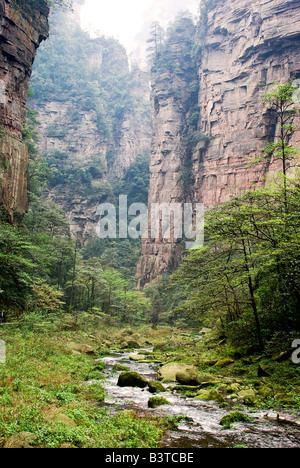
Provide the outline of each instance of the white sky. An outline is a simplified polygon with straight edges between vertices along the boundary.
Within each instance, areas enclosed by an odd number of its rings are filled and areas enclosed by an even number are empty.
[[[142,27],[144,16],[151,3],[152,0],[110,0],[106,1],[98,0],[86,0],[81,16],[83,28],[89,30],[92,34],[98,31],[102,34],[116,37],[125,46],[127,50],[131,52],[135,37]]]
[[[150,22],[158,20],[163,24],[172,20],[176,15],[180,11],[188,9],[196,14],[201,0],[86,0],[81,12],[82,27],[93,35],[99,35],[97,32],[103,35],[116,37],[125,46],[129,54],[136,48],[136,38]]]

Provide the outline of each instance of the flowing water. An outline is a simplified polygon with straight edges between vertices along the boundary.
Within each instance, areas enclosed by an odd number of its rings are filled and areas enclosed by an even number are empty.
[[[112,414],[122,410],[133,410],[140,416],[186,416],[184,422],[180,423],[177,431],[169,431],[162,440],[161,448],[214,448],[237,447],[262,448],[300,448],[300,426],[297,422],[297,415],[291,415],[281,411],[279,420],[275,418],[271,420],[267,419],[268,411],[249,412],[249,408],[245,407],[242,412],[247,414],[255,421],[247,423],[235,423],[232,429],[224,429],[220,424],[220,420],[232,410],[221,409],[218,403],[198,400],[186,397],[170,389],[161,395],[169,401],[172,405],[165,405],[155,409],[148,409],[148,401],[153,395],[144,389],[128,387],[122,388],[117,386],[118,379],[120,372],[113,372],[113,367],[116,363],[126,365],[132,371],[138,372],[148,380],[157,380],[157,369],[153,363],[136,362],[129,359],[132,353],[115,353],[104,359],[106,366],[106,382],[105,386],[107,391],[106,404]]]

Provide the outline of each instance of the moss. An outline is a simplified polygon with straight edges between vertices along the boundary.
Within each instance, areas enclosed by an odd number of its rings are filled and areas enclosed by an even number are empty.
[[[167,405],[171,405],[171,403],[169,401],[162,397],[153,397],[149,399],[148,403],[148,407],[154,409],[160,406]]]
[[[233,423],[242,422],[253,422],[253,419],[243,413],[239,412],[233,412],[225,416],[221,419],[220,424],[221,425],[224,427],[229,428],[231,427]]]

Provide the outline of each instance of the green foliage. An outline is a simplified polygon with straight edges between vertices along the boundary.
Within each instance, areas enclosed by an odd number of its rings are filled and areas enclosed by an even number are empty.
[[[299,211],[300,194],[298,180],[286,184],[282,183],[246,194],[243,198],[236,199],[207,213],[206,224],[206,236],[207,242],[205,246],[190,253],[177,273],[173,277],[175,284],[181,284],[185,290],[187,301],[176,309],[189,317],[219,324],[235,344],[262,348],[277,332],[281,333],[298,329],[299,325],[299,294],[297,289],[300,281],[298,265],[300,251]],[[288,203],[286,208],[286,195]]]
[[[63,18],[56,15],[54,20],[52,37],[41,48],[36,58],[32,80],[32,86],[35,92],[35,96],[38,101],[52,100],[68,102],[76,112],[72,111],[69,116],[70,123],[75,123],[79,112],[94,110],[97,116],[98,128],[101,135],[107,138],[117,138],[124,116],[132,107],[132,102],[130,94],[131,78],[125,50],[115,39],[102,37],[94,41],[83,31],[79,28],[67,28],[63,22]],[[48,130],[49,134],[61,137],[66,135],[60,132],[66,131],[68,127],[59,123],[52,123]],[[98,50],[102,50],[102,65],[90,59]]]
[[[248,416],[240,412],[236,411],[237,412],[233,412],[223,417],[220,422],[220,425],[224,426],[226,429],[230,429],[232,426],[232,424],[240,422],[249,422],[247,423],[253,422],[253,419],[252,419]]]

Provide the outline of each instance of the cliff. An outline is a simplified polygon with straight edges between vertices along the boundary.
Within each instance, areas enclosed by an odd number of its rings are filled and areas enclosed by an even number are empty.
[[[149,102],[149,75],[136,67],[130,70],[125,48],[116,39],[101,37],[93,39],[81,29],[77,17],[67,13],[53,16],[51,22],[51,34],[49,40],[39,51],[35,65],[31,85],[36,96],[29,106],[38,112],[38,119],[41,123],[39,149],[53,171],[53,177],[44,196],[52,200],[67,213],[73,234],[82,245],[91,233],[95,233],[97,219],[95,215],[98,204],[110,197],[110,201],[114,202],[115,186],[122,178],[138,156],[149,150],[151,141],[151,116]]]
[[[197,101],[197,85],[195,90],[192,85],[197,83],[197,68],[192,53],[196,29],[192,21],[188,18],[184,18],[175,24],[165,47],[155,59],[152,72],[152,91],[151,96],[153,117],[151,154],[150,163],[150,175],[149,208],[155,203],[159,204],[176,202],[183,203],[187,198],[191,181],[186,180],[188,170],[190,165],[191,149],[189,143],[190,131],[189,118]],[[178,266],[179,256],[176,239],[163,239],[161,235],[158,239],[150,239],[143,242],[142,253],[137,272],[141,286],[169,269]],[[151,220],[149,216],[149,225],[151,229]]]
[[[22,132],[26,111],[26,104],[33,62],[40,43],[48,37],[48,24],[47,20],[49,11],[45,1],[35,1],[28,4],[15,0],[0,0],[0,127],[1,131],[0,138],[0,152],[1,156],[0,177],[0,203],[5,215],[11,223],[17,220],[27,209],[27,184],[26,180],[27,158],[27,150],[22,140]]]
[[[208,3],[206,37],[201,66],[199,70],[201,119],[199,125],[209,139],[208,147],[198,149],[194,156],[194,164],[196,199],[209,206],[228,200],[233,195],[238,195],[245,191],[264,183],[266,173],[277,170],[275,166],[248,166],[248,158],[256,157],[269,140],[274,139],[276,123],[270,117],[261,104],[261,99],[267,84],[275,81],[286,82],[293,76],[300,76],[300,0],[262,0],[250,2],[233,0],[223,2],[214,0]],[[300,141],[300,132],[296,132],[294,139],[295,144]]]
[[[197,69],[199,89],[198,104],[200,112],[197,128],[199,140],[193,151],[191,168],[181,160],[182,148],[183,122],[187,116],[184,104],[174,109],[174,94],[166,98],[160,90],[160,84],[155,73],[152,78],[153,135],[149,208],[153,202],[161,203],[165,201],[182,203],[188,201],[201,202],[208,208],[265,183],[265,175],[279,170],[279,166],[264,164],[249,166],[249,159],[260,156],[262,148],[275,137],[276,123],[260,103],[267,84],[274,81],[286,82],[293,76],[300,78],[300,0],[258,0],[250,2],[243,0],[212,0],[204,2],[200,31],[196,40],[201,54]],[[148,239],[143,241],[143,252],[138,268],[138,277],[142,286],[176,265],[180,249],[173,240]],[[189,190],[180,191],[178,181],[178,173],[189,170]],[[166,78],[171,83],[177,80],[170,66]],[[182,82],[182,89],[191,89],[193,83],[190,76],[187,83]],[[300,143],[300,131],[296,131],[292,142],[296,145]]]

